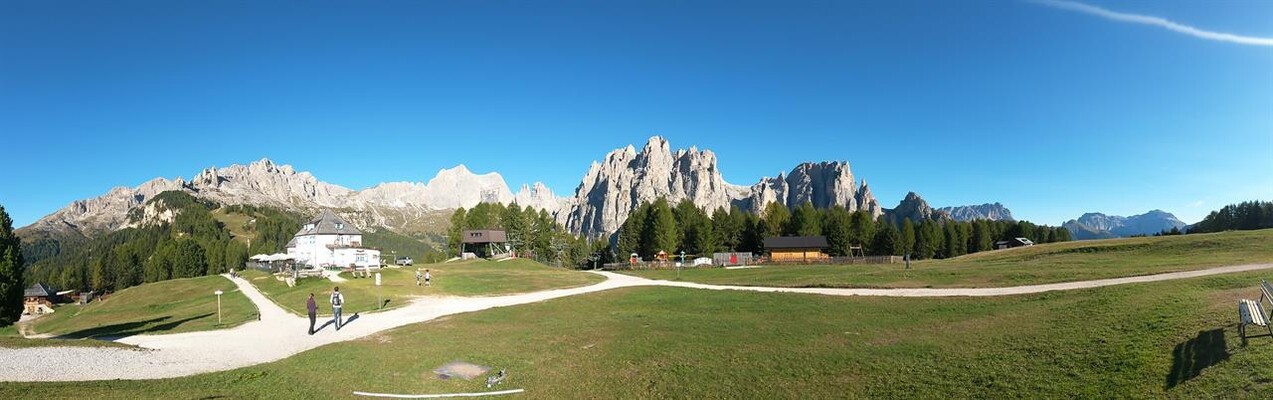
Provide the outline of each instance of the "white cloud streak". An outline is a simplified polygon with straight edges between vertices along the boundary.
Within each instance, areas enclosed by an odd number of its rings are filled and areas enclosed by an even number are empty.
[[[1204,30],[1174,22],[1163,18],[1152,16],[1117,12],[1082,3],[1064,0],[1027,0],[1030,2],[1064,10],[1074,11],[1097,16],[1115,21],[1157,26],[1176,32],[1203,39],[1227,42],[1239,44],[1261,46],[1273,46],[1273,38],[1246,36]]]

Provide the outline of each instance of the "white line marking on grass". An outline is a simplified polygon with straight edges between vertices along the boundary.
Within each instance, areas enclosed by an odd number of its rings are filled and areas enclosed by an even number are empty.
[[[414,399],[427,398],[471,397],[502,395],[512,394],[524,392],[524,389],[512,389],[508,390],[487,392],[463,393],[439,394],[426,394],[420,395],[376,393],[362,392],[354,391],[354,395],[373,397],[396,398]]]

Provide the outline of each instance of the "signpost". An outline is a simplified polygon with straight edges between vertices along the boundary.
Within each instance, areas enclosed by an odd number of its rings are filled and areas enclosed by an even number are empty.
[[[375,284],[377,287],[377,294],[378,300],[377,307],[378,309],[382,308],[383,303],[381,300],[381,294],[380,290],[381,282],[381,272],[376,272],[375,277]]]
[[[217,307],[218,325],[222,324],[221,319],[221,296],[224,292],[221,290],[217,290],[213,293],[217,296]]]

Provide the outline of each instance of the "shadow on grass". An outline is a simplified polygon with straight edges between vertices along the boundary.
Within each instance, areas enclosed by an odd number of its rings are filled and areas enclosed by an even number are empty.
[[[166,316],[144,320],[103,326],[72,332],[57,336],[60,339],[72,339],[91,338],[105,340],[115,340],[126,337],[141,334],[168,331],[187,322],[211,316],[213,312],[177,320],[165,322],[172,317]],[[148,327],[151,323],[156,325]]]
[[[1229,355],[1226,347],[1224,329],[1214,329],[1207,331],[1202,331],[1195,337],[1176,345],[1173,351],[1173,367],[1166,377],[1165,388],[1169,389],[1196,377],[1205,369],[1228,359]]]

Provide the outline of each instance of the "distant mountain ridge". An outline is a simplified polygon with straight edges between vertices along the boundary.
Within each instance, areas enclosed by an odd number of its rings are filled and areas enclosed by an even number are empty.
[[[143,206],[148,200],[165,191],[180,191],[225,205],[245,205],[266,206],[310,215],[323,208],[334,209],[353,224],[373,231],[378,227],[402,228],[413,220],[428,219],[431,213],[462,207],[471,207],[482,201],[510,202],[516,199],[524,199],[528,205],[554,212],[560,207],[557,201],[542,183],[523,186],[523,191],[513,195],[499,173],[475,174],[462,165],[441,170],[428,183],[408,182],[392,182],[357,191],[321,181],[308,172],[297,172],[291,165],[279,165],[268,159],[262,159],[246,165],[204,169],[188,181],[179,177],[174,179],[156,178],[135,187],[117,187],[102,196],[77,201],[19,230],[23,235],[46,237],[91,237],[128,227],[128,212]]]
[[[1111,238],[1138,235],[1150,235],[1174,228],[1184,229],[1187,225],[1172,214],[1161,210],[1153,210],[1146,213],[1127,217],[1106,215],[1101,213],[1085,213],[1077,219],[1069,220],[1062,225],[1071,232],[1074,238],[1078,240]]]
[[[978,205],[971,205],[947,207],[940,208],[937,210],[947,214],[953,219],[957,221],[990,220],[999,221],[1014,221],[1011,211],[998,202]]]

